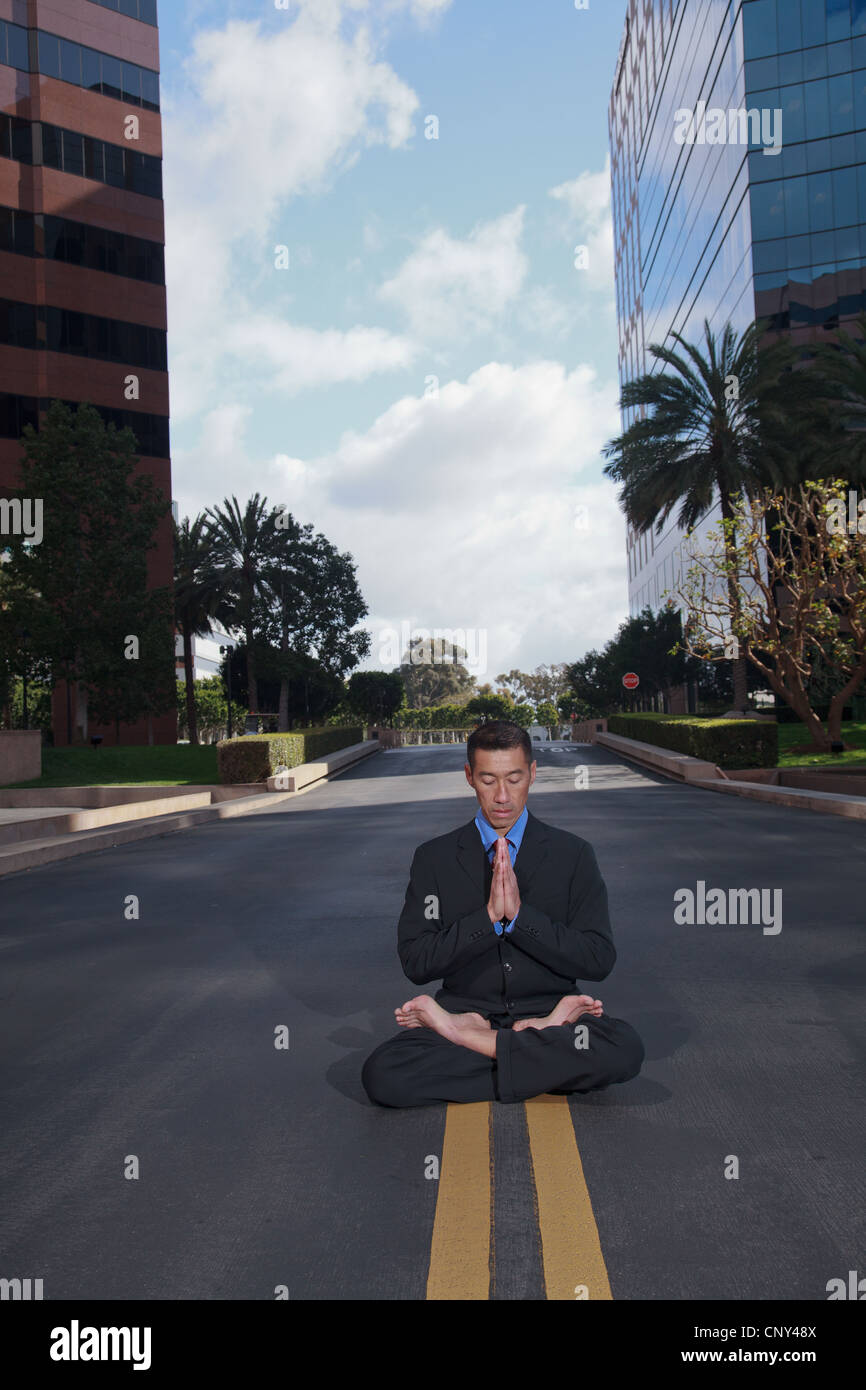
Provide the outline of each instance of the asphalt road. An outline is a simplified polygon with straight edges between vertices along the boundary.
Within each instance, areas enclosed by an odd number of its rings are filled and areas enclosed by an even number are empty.
[[[471,819],[477,805],[462,773],[463,749],[445,746],[386,752],[276,810],[208,825],[11,876],[0,883],[2,974],[2,1191],[0,1278],[43,1278],[45,1299],[272,1299],[281,1285],[292,1299],[425,1299],[439,1183],[425,1175],[442,1149],[448,1106],[393,1112],[371,1106],[360,1085],[360,1065],[374,1045],[394,1032],[393,1007],[419,991],[401,975],[395,931],[415,844]],[[827,1281],[864,1267],[864,827],[856,822],[689,789],[631,767],[601,748],[542,747],[529,805],[538,817],[591,840],[607,884],[619,961],[608,980],[592,987],[610,1013],[631,1020],[647,1044],[644,1072],[628,1084],[563,1102],[569,1112],[613,1299],[827,1299]],[[525,1106],[490,1106],[495,1173],[491,1299],[545,1299],[546,1292]],[[783,930],[767,935],[760,924],[678,925],[673,893],[700,880],[710,887],[782,890]],[[575,789],[575,762],[589,766],[589,787]],[[278,1028],[288,1029],[288,1048],[273,1045]]]

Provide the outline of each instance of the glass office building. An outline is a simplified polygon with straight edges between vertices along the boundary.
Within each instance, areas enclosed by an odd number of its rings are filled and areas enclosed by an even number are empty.
[[[853,319],[866,305],[866,0],[629,0],[609,111],[621,383],[654,368],[647,348],[677,330],[700,345],[705,317],[717,334],[729,319],[738,334],[755,318],[766,317],[795,342],[827,341],[840,326],[853,333]],[[633,616],[646,605],[658,611],[685,558],[674,508],[662,536],[628,534],[629,609]],[[679,111],[694,113],[684,139],[675,138]],[[700,535],[719,522],[718,503],[699,528]],[[725,112],[726,124],[711,121],[712,111]],[[743,118],[753,110],[763,121]]]

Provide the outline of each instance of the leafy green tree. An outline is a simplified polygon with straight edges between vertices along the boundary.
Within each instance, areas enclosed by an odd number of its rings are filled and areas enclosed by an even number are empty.
[[[67,681],[67,739],[72,742],[71,685],[77,682],[103,720],[119,716],[128,721],[172,707],[174,698],[169,677],[174,668],[170,588],[148,588],[147,555],[156,545],[156,533],[171,507],[149,476],[136,472],[135,438],[132,431],[105,424],[95,407],[83,402],[74,413],[59,400],[53,400],[37,433],[30,424],[23,430],[18,496],[43,500],[41,543],[28,544],[24,536],[10,536],[8,569],[16,620],[26,622],[34,658],[47,664],[52,682]],[[145,658],[136,666],[126,663],[127,636],[136,635]],[[160,623],[169,639],[161,646]]]
[[[505,719],[512,719],[515,709],[514,704],[504,696],[488,693],[490,694],[480,694],[467,701],[465,708],[467,714],[481,716],[484,720]],[[530,708],[530,721],[532,712]]]
[[[540,725],[549,729],[558,726],[560,721],[558,712],[554,704],[549,701],[544,701],[538,705],[535,712],[536,722]]]
[[[446,702],[459,703],[471,697],[476,682],[462,663],[468,654],[465,649],[442,638],[438,639],[417,637],[410,640],[409,648],[403,655],[398,672],[405,685],[407,703],[414,708],[421,708]]]
[[[405,687],[399,673],[380,671],[363,671],[353,673],[348,682],[347,703],[350,709],[367,723],[388,725],[405,698]]]
[[[501,690],[507,693],[514,701],[525,700],[534,705],[546,701],[554,703],[568,690],[567,663],[540,665],[531,673],[514,670],[496,677],[496,681]]]

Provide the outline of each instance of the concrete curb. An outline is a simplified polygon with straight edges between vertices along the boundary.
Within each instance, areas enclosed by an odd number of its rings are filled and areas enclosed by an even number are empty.
[[[380,751],[377,741],[369,741],[373,744],[349,762],[344,762],[296,791],[266,792],[219,802],[209,806],[175,813],[169,812],[150,818],[120,823],[104,829],[81,830],[56,838],[52,836],[0,846],[0,877],[79,855],[96,852],[141,839],[165,835],[213,821],[273,809],[284,801],[292,800]]]
[[[694,781],[689,785],[701,786],[710,791],[725,793],[805,810],[866,820],[866,797],[846,797],[841,794],[785,787],[769,786],[757,783],[732,780]]]
[[[599,734],[594,741],[623,757],[673,780],[710,791],[726,793],[788,807],[850,817],[856,819],[866,819],[866,797],[802,789],[737,780],[708,762],[617,735]]]

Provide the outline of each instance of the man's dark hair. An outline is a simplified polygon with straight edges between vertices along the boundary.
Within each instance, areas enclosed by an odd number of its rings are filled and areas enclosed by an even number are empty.
[[[519,747],[523,749],[528,766],[532,764],[532,746],[530,737],[524,728],[510,720],[492,720],[483,723],[474,729],[467,740],[467,757],[470,767],[474,771],[473,756],[476,749],[493,750],[507,749]]]

